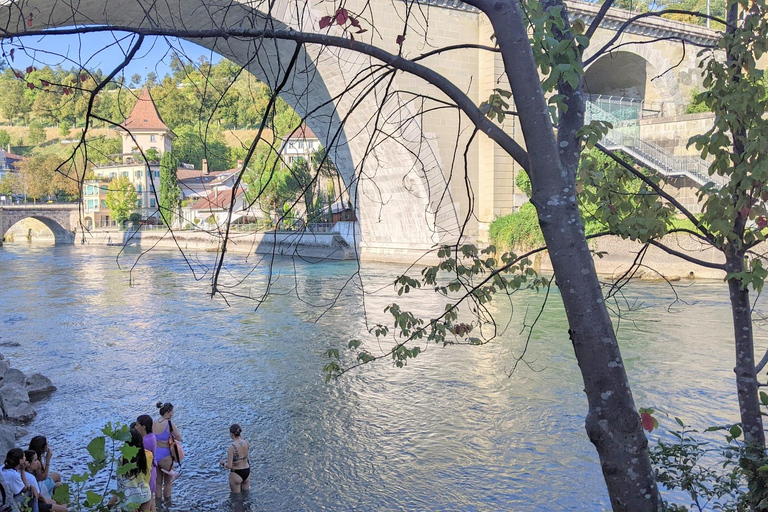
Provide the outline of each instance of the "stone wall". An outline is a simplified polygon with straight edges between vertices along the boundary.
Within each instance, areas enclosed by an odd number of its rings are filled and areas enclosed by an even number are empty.
[[[294,232],[268,233],[250,233],[232,232],[227,245],[227,251],[240,254],[260,254],[297,255],[304,258],[320,258],[338,260],[354,259],[354,250],[336,233],[304,233]],[[145,231],[101,230],[83,234],[78,233],[77,242],[89,245],[102,245],[170,249],[188,251],[216,252],[220,249],[221,237],[202,231],[174,231],[173,237],[164,229]]]
[[[648,268],[643,268],[641,273],[648,278],[660,279],[662,275],[668,278],[697,278],[722,280],[726,274],[722,271],[700,266],[668,254],[662,250],[655,247],[650,247],[643,260],[643,264]],[[598,257],[594,258],[596,270],[601,276],[618,277],[630,267],[636,255],[642,249],[642,244],[614,237],[605,237],[590,241],[590,247],[595,253],[602,252],[606,253],[602,258]],[[698,241],[689,236],[681,235],[665,237],[663,241],[669,247],[701,260],[714,263],[724,263],[724,258],[721,253],[710,247],[703,245]],[[541,259],[541,271],[545,274],[552,274],[552,269],[550,259],[546,256]],[[759,253],[766,249],[757,248]]]
[[[692,147],[686,148],[687,142],[692,136],[704,133],[710,129],[714,122],[714,113],[699,113],[655,118],[645,118],[640,121],[640,137],[644,139],[655,143],[673,154],[697,156],[699,153]]]

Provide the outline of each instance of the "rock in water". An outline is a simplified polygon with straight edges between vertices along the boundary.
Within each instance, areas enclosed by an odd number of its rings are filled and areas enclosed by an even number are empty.
[[[25,423],[31,422],[36,417],[36,412],[30,404],[29,396],[24,385],[20,385],[16,383],[6,383],[4,378],[2,387],[0,387],[0,404],[7,420],[12,422]]]
[[[28,433],[26,429],[16,426],[0,424],[0,453],[7,453],[12,448],[16,447],[16,440],[22,437]]]
[[[29,396],[30,400],[40,400],[52,392],[57,390],[57,389],[49,378],[39,373],[36,373],[27,378],[26,383],[26,389]]]
[[[17,385],[24,387],[26,384],[27,379],[25,374],[21,371],[17,369],[13,368],[8,368],[4,374],[0,382],[0,386],[4,386],[12,384]]]

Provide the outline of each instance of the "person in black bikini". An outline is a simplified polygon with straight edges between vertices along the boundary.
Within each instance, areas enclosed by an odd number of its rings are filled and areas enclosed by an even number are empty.
[[[249,443],[241,438],[241,428],[238,424],[234,424],[229,428],[232,444],[228,449],[227,459],[221,461],[222,466],[230,470],[229,478],[229,482],[232,493],[238,493],[249,490],[250,486]]]

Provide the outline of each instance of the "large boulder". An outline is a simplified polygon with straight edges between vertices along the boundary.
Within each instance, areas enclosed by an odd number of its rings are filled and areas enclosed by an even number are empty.
[[[13,368],[8,368],[2,378],[2,381],[0,381],[0,386],[13,385],[18,385],[24,387],[26,386],[27,377],[24,373],[17,369]]]
[[[29,396],[26,390],[25,384],[20,384],[13,382],[6,383],[4,378],[0,390],[0,403],[5,417],[8,421],[16,423],[27,423],[32,421],[36,417],[36,412],[30,404]],[[14,370],[9,370],[9,373]]]
[[[57,390],[57,389],[49,378],[39,373],[35,373],[27,378],[26,383],[26,389],[31,401],[40,400],[52,392]]]
[[[3,458],[10,449],[16,447],[16,441],[28,433],[28,431],[21,427],[10,425],[0,424],[0,454]]]
[[[9,362],[6,360],[0,360],[0,380],[2,380],[10,366]]]

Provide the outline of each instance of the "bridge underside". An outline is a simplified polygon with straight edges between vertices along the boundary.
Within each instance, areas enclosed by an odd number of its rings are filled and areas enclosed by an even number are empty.
[[[34,219],[45,225],[53,234],[56,244],[73,244],[75,241],[75,232],[69,228],[69,218],[65,222],[63,219],[57,220],[42,215],[28,214],[23,215],[6,213],[0,216],[0,246],[5,239],[5,235],[11,227],[25,219]],[[66,223],[66,227],[61,224]]]

